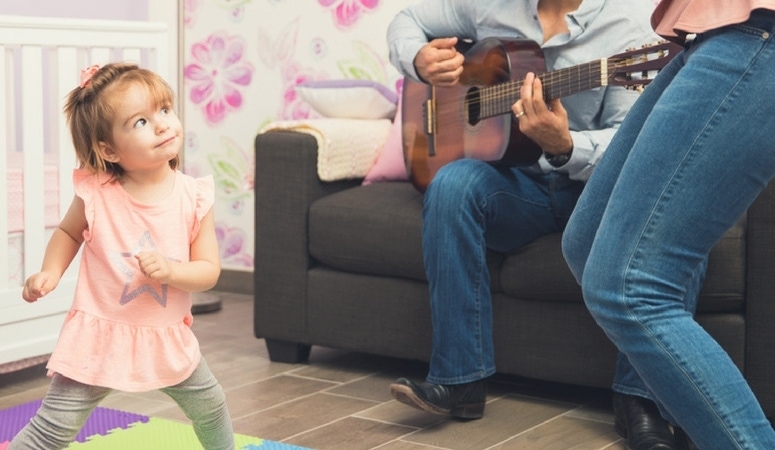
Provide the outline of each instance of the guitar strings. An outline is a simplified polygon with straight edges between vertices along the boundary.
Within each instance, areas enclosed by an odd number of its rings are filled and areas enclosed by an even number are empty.
[[[446,100],[454,105],[462,102],[470,108],[479,109],[479,118],[485,118],[507,113],[511,111],[511,105],[519,99],[519,93],[525,80],[519,80],[492,86],[479,87],[479,95],[472,99],[466,100],[470,96],[468,92],[449,96]],[[543,84],[544,93],[559,93],[555,95],[548,95],[546,99],[557,98],[565,96],[560,93],[579,91],[585,89],[573,89],[579,86],[589,86],[591,80],[595,80],[598,87],[602,71],[598,69],[585,75],[582,80],[572,80],[568,78],[553,75],[544,77],[545,74],[539,75]],[[437,118],[456,117],[460,114],[456,108],[437,108]]]
[[[576,91],[580,90],[579,86],[586,86],[593,82],[601,81],[602,72],[598,64],[594,64],[586,73],[579,69],[553,71],[538,75],[542,82],[545,91],[563,92]],[[480,88],[480,91],[485,91],[481,98],[487,101],[504,97],[514,96],[518,97],[519,92],[525,80],[514,81]],[[615,67],[612,63],[608,65],[609,70]],[[563,95],[557,95],[551,98],[559,97]]]
[[[602,80],[602,73],[599,61],[584,65],[588,66],[585,74],[581,65],[545,73],[538,75],[544,87],[544,91],[561,92],[578,92],[584,89],[578,86],[587,86],[590,82]],[[479,87],[485,93],[479,97],[485,101],[491,101],[505,98],[514,97],[512,103],[518,99],[520,90],[525,80],[515,80],[494,85]],[[608,80],[612,79],[617,69],[628,66],[626,61],[618,59],[609,58],[607,65]],[[547,99],[562,97],[564,94],[557,94]]]
[[[569,74],[556,74],[551,72],[538,75],[542,82],[545,92],[567,92],[575,90],[580,90],[577,86],[588,86],[590,83],[600,81],[602,72],[598,67],[593,70],[585,74],[581,77],[569,78]],[[513,99],[512,103],[518,99],[521,88],[524,83],[524,80],[515,81],[502,83],[497,85],[480,87],[479,103],[501,100],[502,99]],[[560,97],[563,95],[549,95],[550,98]]]
[[[547,99],[558,98],[588,89],[603,85],[601,78],[602,72],[599,62],[589,64],[588,68],[584,70],[578,66],[571,68],[548,72],[538,75],[543,84],[543,89]],[[447,100],[455,104],[462,101],[471,107],[480,108],[484,105],[490,106],[486,111],[480,110],[479,118],[486,118],[510,112],[512,104],[518,99],[521,88],[525,79],[506,82],[490,86],[479,87],[479,94],[476,98],[469,101],[463,101],[469,96],[468,92],[458,95],[452,95]],[[456,117],[460,114],[456,109],[441,111],[437,108],[437,118],[444,118],[452,116]],[[621,65],[614,61],[608,61],[607,67],[610,79],[613,75],[615,68]],[[593,81],[597,86],[592,86]]]
[[[461,115],[459,104],[468,106],[468,115],[476,111],[478,120],[511,112],[511,107],[518,98],[524,80],[515,80],[489,86],[470,86],[479,90],[478,95],[472,95],[470,89],[460,95],[451,95],[447,98],[437,98],[434,113],[437,121],[451,117],[455,120]],[[542,82],[546,101],[584,90],[579,88],[582,84],[600,80],[599,84],[587,88],[602,86],[601,60],[538,75]],[[642,47],[651,50],[647,53],[629,53],[606,58],[607,79],[612,81],[619,69],[631,65],[633,61],[646,62],[663,58],[677,50],[669,48],[666,41],[660,41],[654,45]],[[653,67],[643,70],[639,76],[637,72],[627,74],[628,86],[640,91],[660,69]],[[453,104],[451,108],[442,108],[448,102]],[[576,79],[572,79],[572,75],[576,75]]]

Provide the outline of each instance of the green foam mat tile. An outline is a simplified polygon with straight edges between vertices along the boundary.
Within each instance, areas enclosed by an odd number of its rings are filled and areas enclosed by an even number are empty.
[[[125,429],[112,430],[108,435],[96,435],[89,437],[87,441],[82,443],[76,442],[66,448],[74,450],[135,450],[139,449],[150,450],[203,450],[191,426],[191,425],[153,417],[146,423],[140,423]],[[235,434],[235,440],[236,448],[242,450],[302,450],[302,447],[271,441],[239,434]]]

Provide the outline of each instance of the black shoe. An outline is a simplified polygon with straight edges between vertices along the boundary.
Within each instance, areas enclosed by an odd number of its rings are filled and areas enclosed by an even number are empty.
[[[626,439],[627,447],[631,450],[673,450],[678,449],[673,434],[667,421],[663,419],[657,407],[651,400],[641,397],[614,392],[613,399],[613,407],[615,419],[615,428],[618,434]]]
[[[390,385],[390,391],[394,398],[400,402],[424,411],[438,415],[466,419],[477,419],[482,418],[486,400],[486,383],[484,379],[468,383],[455,385],[441,385],[424,382],[419,385],[403,377]]]
[[[678,427],[674,427],[674,434],[675,438],[676,446],[679,450],[700,450],[695,443],[690,439],[688,435],[683,429]]]

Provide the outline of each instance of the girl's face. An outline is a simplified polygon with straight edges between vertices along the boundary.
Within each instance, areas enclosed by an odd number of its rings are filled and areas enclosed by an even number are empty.
[[[112,126],[112,145],[103,142],[106,159],[121,166],[126,172],[155,170],[164,167],[169,168],[168,162],[179,153],[183,142],[183,128],[179,119],[169,105],[156,105],[145,86],[133,83],[124,88],[116,90],[116,96]]]

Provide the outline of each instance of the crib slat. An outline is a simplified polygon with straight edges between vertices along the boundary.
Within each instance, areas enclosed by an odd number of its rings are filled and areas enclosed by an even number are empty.
[[[166,80],[170,80],[171,75],[168,69],[169,64],[165,63],[170,60],[170,57],[167,45],[157,45],[150,48],[149,53],[149,67],[156,71],[160,76]]]
[[[59,214],[61,218],[67,210],[72,200],[74,193],[72,182],[72,171],[76,166],[76,159],[69,130],[67,126],[65,116],[62,112],[69,92],[76,87],[78,82],[77,49],[73,47],[63,47],[57,49],[56,55],[57,65],[57,74],[56,97],[58,101],[56,126],[57,130],[56,148],[58,153],[59,169],[58,177],[59,187]],[[65,161],[73,161],[70,165]]]
[[[56,121],[55,119],[57,137],[55,146],[57,154],[58,168],[59,217],[61,218],[68,209],[73,199],[74,191],[72,180],[72,172],[77,166],[75,153],[63,109],[69,92],[77,86],[79,73],[77,56],[78,52],[74,47],[57,48],[56,55],[58,75],[55,88],[56,96],[59,100],[57,109],[58,113]],[[77,274],[79,257],[76,257],[63,278],[69,277],[74,280]]]
[[[121,59],[127,62],[131,62],[142,66],[143,64],[142,54],[142,50],[138,48],[134,48],[130,49],[123,49]]]
[[[0,134],[0,190],[6,198],[2,198],[2,203],[7,204],[8,201],[7,194],[8,179],[7,155],[10,150],[12,132],[11,125],[7,119],[7,115],[6,111],[9,104],[8,99],[7,91],[9,83],[7,75],[7,67],[6,62],[7,54],[5,45],[0,45],[0,126],[2,131]],[[8,239],[8,208],[0,208],[0,290],[4,290],[8,287],[9,273],[8,254],[9,256]]]
[[[114,59],[110,48],[101,47],[91,48],[90,56],[91,55],[90,59],[91,63],[96,64],[103,65],[108,62],[112,61]]]
[[[42,93],[43,80],[41,67],[44,53],[40,47],[32,46],[24,46],[21,51],[21,63],[23,76],[22,87],[24,101],[21,106],[22,114],[22,139],[24,170],[23,182],[24,196],[24,266],[25,278],[39,270],[43,255],[46,242],[44,228],[41,224],[45,215],[44,179],[44,138],[40,125],[45,114],[43,107],[44,103]]]

